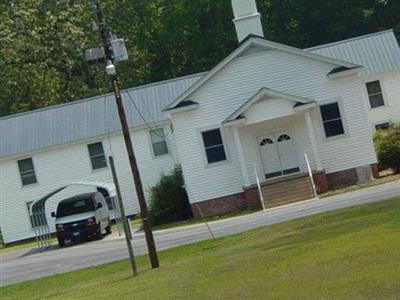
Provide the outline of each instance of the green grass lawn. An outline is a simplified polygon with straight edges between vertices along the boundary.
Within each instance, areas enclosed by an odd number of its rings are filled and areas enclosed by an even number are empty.
[[[132,279],[127,259],[122,261],[0,288],[0,299],[41,299],[45,298],[66,299],[400,299],[400,197],[382,202],[335,211],[261,228],[231,236],[197,243],[160,252],[161,267],[156,270],[150,269],[148,259],[144,256],[138,257],[139,277]]]

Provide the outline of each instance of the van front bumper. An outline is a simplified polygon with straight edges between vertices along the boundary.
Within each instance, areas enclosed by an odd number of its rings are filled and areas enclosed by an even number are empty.
[[[93,226],[88,226],[84,228],[71,229],[62,231],[57,231],[57,235],[58,239],[64,240],[65,242],[74,241],[84,240],[85,239],[96,236],[100,234],[99,225],[91,225]]]

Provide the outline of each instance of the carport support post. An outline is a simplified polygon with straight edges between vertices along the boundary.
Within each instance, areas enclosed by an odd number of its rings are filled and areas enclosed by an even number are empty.
[[[116,188],[117,197],[120,210],[123,227],[128,250],[130,258],[130,261],[133,273],[133,276],[137,276],[138,273],[136,264],[133,250],[130,238],[130,230],[128,222],[126,216],[122,200],[122,198],[119,185],[118,180],[115,169],[114,161],[112,156],[108,157],[112,173],[113,180]]]

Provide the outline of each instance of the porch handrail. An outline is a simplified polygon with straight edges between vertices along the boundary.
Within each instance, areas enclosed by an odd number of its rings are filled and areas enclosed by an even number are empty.
[[[259,194],[261,205],[264,212],[266,210],[265,205],[264,199],[262,193],[260,182],[260,179],[259,181],[256,165],[257,164],[253,163],[254,172],[255,172],[257,186]]]
[[[305,152],[304,154],[308,172],[312,186],[314,195],[317,200],[319,198],[317,193],[315,184],[314,179],[313,177],[311,168],[309,159],[307,153]]]

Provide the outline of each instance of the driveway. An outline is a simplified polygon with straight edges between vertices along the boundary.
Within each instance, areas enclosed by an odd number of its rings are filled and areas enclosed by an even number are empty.
[[[56,248],[40,253],[31,250],[21,249],[0,254],[0,286],[2,286],[37,278],[103,264],[128,257],[125,239],[115,234],[100,241],[87,243],[61,249]],[[311,200],[282,207],[270,209],[264,212],[258,212],[243,216],[211,222],[209,224],[214,236],[219,237],[241,232],[251,229],[332,210],[378,201],[391,197],[400,196],[400,181],[385,184],[348,193],[315,200]],[[212,238],[205,224],[197,224],[165,230],[155,231],[154,234],[158,250],[170,248]],[[135,255],[143,254],[147,252],[143,232],[133,234],[133,242]],[[162,268],[162,260],[160,264]]]

